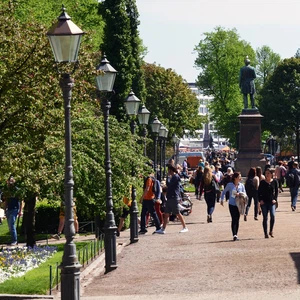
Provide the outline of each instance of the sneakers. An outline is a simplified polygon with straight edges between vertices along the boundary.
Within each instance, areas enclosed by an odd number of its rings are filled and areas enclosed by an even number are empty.
[[[146,234],[148,232],[145,228],[144,230],[140,230],[139,233],[140,234]]]
[[[161,228],[157,230],[153,233],[164,234],[165,234],[165,229],[163,228]]]
[[[180,232],[180,233],[184,233],[189,231],[187,227],[183,228]]]
[[[244,221],[247,221],[247,215],[244,215]]]
[[[77,232],[74,237],[74,239],[76,239],[80,237],[80,236]]]
[[[55,234],[51,236],[53,238],[57,240],[60,240],[60,234]]]
[[[18,242],[16,241],[14,242],[9,243],[6,245],[10,246],[14,246],[18,245]]]
[[[238,241],[239,239],[237,235],[234,235],[233,237],[233,241]]]

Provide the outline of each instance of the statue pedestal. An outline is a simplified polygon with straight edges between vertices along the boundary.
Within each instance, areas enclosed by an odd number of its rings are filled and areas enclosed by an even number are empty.
[[[260,166],[264,171],[265,162],[260,160],[264,157],[262,153],[261,144],[261,120],[263,117],[257,109],[243,109],[242,114],[238,116],[240,123],[239,146],[239,151],[235,165],[235,170],[241,172],[242,176],[247,176],[248,172],[251,167],[255,167]]]

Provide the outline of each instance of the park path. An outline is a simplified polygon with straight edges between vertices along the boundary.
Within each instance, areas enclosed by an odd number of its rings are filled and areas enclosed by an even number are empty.
[[[253,206],[250,209],[247,223],[241,216],[239,235],[240,241],[232,242],[230,219],[227,202],[223,207],[217,203],[213,218],[213,223],[206,223],[206,205],[204,201],[198,201],[192,196],[194,204],[192,214],[185,218],[190,232],[184,233],[179,233],[181,226],[178,222],[168,224],[166,235],[152,234],[154,227],[148,228],[148,234],[140,236],[138,243],[129,244],[129,231],[122,232],[121,237],[117,238],[118,268],[108,274],[104,274],[104,253],[81,273],[81,300],[135,300],[140,299],[155,300],[159,299],[186,300],[200,299],[205,300],[284,300],[300,300],[300,233],[299,229],[300,213],[300,205],[297,211],[291,212],[289,193],[287,189],[279,195],[279,206],[276,212],[276,221],[274,231],[274,238],[264,239],[261,215],[258,222],[253,219]],[[30,296],[24,298],[24,295],[0,295],[0,299],[60,299],[60,293],[53,296]],[[93,239],[92,235],[79,239]]]
[[[198,201],[192,196],[194,205],[192,214],[186,217],[189,233],[179,233],[181,226],[178,222],[169,224],[165,235],[152,234],[154,227],[149,228],[148,233],[141,236],[138,243],[125,246],[118,256],[118,268],[104,276],[102,268],[93,272],[89,278],[82,278],[81,285],[82,299],[99,299],[106,300],[117,299],[218,299],[273,299],[300,299],[300,234],[299,227],[300,211],[291,212],[289,193],[287,189],[279,195],[279,206],[276,212],[276,221],[274,231],[274,238],[264,239],[261,215],[258,222],[253,219],[253,205],[250,209],[247,223],[241,216],[239,235],[240,241],[233,242],[230,227],[230,217],[227,202],[223,208],[218,202],[213,217],[213,223],[206,223],[206,206],[204,201]],[[129,231],[124,231],[118,240],[124,247],[129,238]]]

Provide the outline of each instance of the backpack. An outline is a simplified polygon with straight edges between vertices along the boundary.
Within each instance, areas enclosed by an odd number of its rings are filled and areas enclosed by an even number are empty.
[[[286,183],[288,187],[294,187],[295,185],[295,177],[293,173],[292,172],[288,172],[286,176]]]
[[[256,190],[254,183],[254,178],[247,178],[245,185],[246,194],[248,195],[252,195]]]

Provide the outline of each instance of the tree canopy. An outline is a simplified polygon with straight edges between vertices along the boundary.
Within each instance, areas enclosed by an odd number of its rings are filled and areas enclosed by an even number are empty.
[[[138,98],[144,101],[145,93],[144,77],[142,71],[142,43],[139,37],[138,27],[139,23],[138,18],[138,12],[135,4],[135,0],[107,0],[99,4],[99,13],[102,14],[105,21],[105,26],[103,42],[100,46],[101,51],[106,54],[108,59],[113,67],[118,71],[118,76],[116,79],[114,87],[116,94],[112,102],[111,113],[116,116],[118,120],[123,120],[127,118],[125,115],[124,101],[132,89]]]
[[[195,95],[191,90],[186,82],[184,82],[183,78],[171,69],[166,69],[160,66],[153,64],[145,64],[144,67],[147,92],[146,105],[147,109],[151,112],[152,119],[156,116],[166,126],[169,131],[169,140],[174,133],[179,137],[183,136],[185,130],[189,130],[191,135],[193,135],[197,129],[202,127],[203,118],[198,114],[199,102]]]
[[[256,72],[257,78],[255,83],[256,87],[256,90],[258,93],[266,82],[268,78],[274,71],[277,66],[281,60],[280,55],[273,52],[269,46],[265,45],[261,47],[256,49]]]
[[[195,65],[200,71],[196,84],[202,90],[205,95],[213,96],[214,98],[209,108],[210,116],[211,121],[215,121],[215,126],[219,135],[229,138],[232,143],[234,143],[236,133],[239,129],[239,125],[237,116],[242,112],[242,97],[238,83],[239,70],[244,64],[244,60],[247,55],[253,61],[255,58],[255,53],[250,44],[240,38],[236,30],[237,29],[227,30],[221,27],[216,27],[215,31],[203,33],[204,37],[195,48],[198,55],[195,61]]]
[[[273,134],[282,137],[285,135],[290,136],[298,130],[300,122],[300,58],[291,58],[289,59],[284,59],[276,68],[264,86],[261,92],[261,100],[259,109],[261,114],[264,116],[262,123],[263,129],[268,130]]]
[[[1,165],[0,179],[3,185],[10,174],[14,175],[18,183],[28,195],[33,192],[38,192],[41,198],[56,199],[62,199],[64,171],[64,112],[62,94],[59,85],[59,75],[54,67],[54,62],[49,43],[46,36],[47,28],[42,24],[33,21],[25,23],[16,18],[13,9],[1,6],[0,21],[0,130],[1,145],[0,149]],[[79,54],[80,66],[73,75],[75,82],[72,98],[72,136],[74,176],[74,195],[77,199],[77,206],[79,211],[87,216],[92,217],[94,213],[104,213],[105,199],[104,138],[102,113],[99,107],[99,102],[96,98],[94,83],[95,67],[100,60],[100,55],[92,50],[94,45],[85,42],[88,37],[84,37]],[[140,181],[139,177],[131,177],[132,166],[137,170],[137,174],[145,174],[145,159],[137,142],[138,136],[132,136],[128,124],[119,123],[111,116],[110,121],[112,167],[113,179],[113,199],[117,210],[122,204],[122,196],[127,193],[130,184],[136,184]]]

